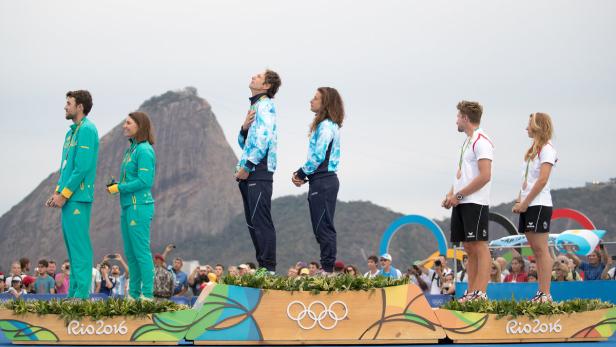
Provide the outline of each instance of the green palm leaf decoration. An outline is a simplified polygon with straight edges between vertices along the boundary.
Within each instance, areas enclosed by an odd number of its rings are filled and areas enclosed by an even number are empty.
[[[192,309],[183,311],[159,313],[153,316],[153,324],[149,324],[142,326],[135,331],[131,337],[131,341],[147,342],[152,341],[178,341],[184,338],[187,332],[193,324],[197,311]]]
[[[58,342],[58,337],[51,331],[43,327],[31,325],[28,323],[17,320],[10,320],[0,320],[0,329],[8,340],[15,341],[35,341]]]

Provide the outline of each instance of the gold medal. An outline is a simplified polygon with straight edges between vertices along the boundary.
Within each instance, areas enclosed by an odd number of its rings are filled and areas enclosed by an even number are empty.
[[[462,174],[460,169],[459,168],[456,174],[457,179],[461,179]]]

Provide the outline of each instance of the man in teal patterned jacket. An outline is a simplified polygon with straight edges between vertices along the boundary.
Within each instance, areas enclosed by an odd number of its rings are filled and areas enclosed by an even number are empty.
[[[91,208],[94,197],[94,186],[99,143],[97,128],[87,117],[92,107],[92,99],[90,93],[84,89],[76,91],[69,91],[66,95],[65,118],[74,121],[65,137],[61,160],[60,177],[54,193],[47,202],[48,207],[62,208],[62,229],[69,260],[71,266],[70,285],[68,293],[68,298],[88,299],[91,283],[93,254],[89,232]]]
[[[239,188],[242,195],[246,220],[251,238],[255,248],[256,258],[260,267],[274,273],[276,265],[276,237],[275,230],[271,216],[271,203],[273,176],[276,166],[277,136],[276,110],[272,101],[281,84],[280,78],[276,72],[267,70],[252,77],[249,87],[252,94],[250,98],[251,105],[239,135],[238,142],[243,151],[237,166],[235,177],[239,182]]]

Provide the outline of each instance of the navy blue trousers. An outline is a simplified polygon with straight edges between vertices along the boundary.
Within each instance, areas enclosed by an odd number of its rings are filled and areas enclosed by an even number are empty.
[[[320,259],[323,270],[327,272],[333,272],[334,264],[336,260],[337,251],[336,236],[336,230],[334,226],[334,217],[338,191],[339,189],[339,181],[336,175],[309,180],[309,185],[308,200],[313,231],[320,248]]]
[[[264,267],[271,271],[275,271],[276,263],[276,234],[271,214],[272,181],[240,181],[239,187],[242,197],[246,221],[251,238],[255,249],[256,257],[259,267]]]

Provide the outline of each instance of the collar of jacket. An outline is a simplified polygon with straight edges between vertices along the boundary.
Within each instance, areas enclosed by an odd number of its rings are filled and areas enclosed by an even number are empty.
[[[80,122],[81,123],[74,123],[70,125],[70,128],[74,131],[77,127],[81,125],[87,121],[87,116],[84,116]]]
[[[262,93],[255,95],[249,98],[251,105],[253,105],[263,96],[267,96],[267,93]]]

